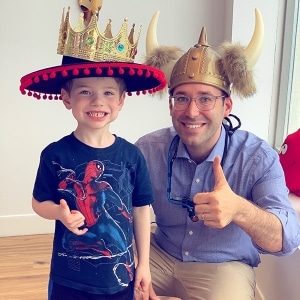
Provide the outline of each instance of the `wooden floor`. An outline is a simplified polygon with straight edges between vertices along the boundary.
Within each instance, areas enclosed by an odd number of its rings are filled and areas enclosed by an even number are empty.
[[[0,237],[0,299],[11,300],[47,300],[47,289],[49,273],[50,255],[51,255],[53,234],[47,234],[45,235],[17,236],[18,237]]]
[[[51,255],[53,234],[46,234],[44,235],[16,236],[17,237],[0,237],[0,300],[47,300],[47,292],[49,273],[50,259]],[[261,300],[264,299],[261,295],[259,290],[255,299]],[[156,227],[152,227],[152,231],[154,231]]]

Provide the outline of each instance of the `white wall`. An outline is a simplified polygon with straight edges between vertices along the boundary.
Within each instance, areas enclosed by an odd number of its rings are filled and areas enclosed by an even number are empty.
[[[288,256],[279,258],[275,256],[271,255],[261,255],[261,263],[258,268],[255,269],[256,275],[256,281],[258,285],[260,290],[264,296],[266,300],[299,300],[300,290],[299,279],[300,275],[300,271],[299,267],[300,263],[300,248],[298,248],[293,254]],[[293,194],[290,194],[289,197],[293,206],[298,213],[300,219],[300,198]]]
[[[237,114],[242,119],[243,129],[251,131],[269,142],[273,147],[275,142],[274,137],[277,120],[277,115],[280,81],[280,76],[282,59],[282,55],[285,9],[286,1],[273,1],[269,0],[265,1],[257,0],[252,1],[234,0],[234,11],[232,23],[232,39],[241,41],[242,44],[247,43],[249,35],[253,29],[253,23],[250,18],[245,23],[245,13],[249,14],[256,7],[260,9],[264,20],[265,30],[265,34],[264,47],[260,58],[254,69],[254,74],[257,85],[257,95],[247,100],[240,100],[236,98],[234,105],[233,113]]]
[[[0,192],[0,236],[28,234],[49,232],[53,230],[53,222],[44,220],[34,214],[31,208],[31,194],[40,152],[47,144],[71,132],[76,127],[71,115],[59,101],[38,101],[30,97],[22,96],[18,91],[20,77],[38,69],[60,64],[61,58],[56,52],[59,25],[63,7],[71,6],[71,15],[74,27],[78,16],[77,0],[42,1],[38,0],[14,0],[1,3],[2,13],[0,31],[1,40],[0,71],[2,108],[0,112],[1,143],[0,170],[1,181]],[[174,0],[170,1],[154,0],[143,1],[139,0],[104,0],[103,7],[100,13],[99,27],[103,30],[108,18],[113,20],[113,33],[117,32],[124,18],[128,17],[129,23],[144,24],[139,46],[139,52],[136,62],[141,62],[145,51],[144,45],[147,25],[156,9],[161,12],[158,27],[158,39],[161,44],[176,45],[186,50],[197,42],[202,25],[207,27],[208,43],[214,46],[225,39],[231,39],[231,31],[234,40],[247,44],[251,37],[254,25],[254,7],[260,8],[265,22],[266,40],[262,55],[256,67],[256,73],[258,81],[258,95],[252,99],[240,101],[235,99],[234,112],[241,117],[244,127],[265,139],[269,137],[269,123],[272,100],[273,77],[277,11],[278,1],[238,0],[209,0]],[[171,124],[168,111],[167,99],[140,96],[127,98],[126,103],[118,119],[110,126],[113,132],[133,142],[142,134]]]
[[[232,40],[238,40],[243,44],[247,44],[252,33],[253,29],[254,16],[253,11],[255,7],[259,8],[264,20],[265,32],[264,47],[260,58],[254,69],[254,75],[257,85],[257,95],[249,99],[245,99],[241,100],[236,97],[235,99],[233,113],[239,116],[242,120],[243,128],[253,132],[267,140],[271,139],[272,135],[269,131],[274,120],[270,119],[271,113],[277,104],[277,90],[272,90],[278,88],[277,75],[277,65],[275,65],[275,59],[278,49],[276,49],[276,40],[278,38],[277,24],[281,16],[279,10],[279,1],[264,1],[264,4],[258,0],[250,1],[234,0],[234,11],[232,23]]]

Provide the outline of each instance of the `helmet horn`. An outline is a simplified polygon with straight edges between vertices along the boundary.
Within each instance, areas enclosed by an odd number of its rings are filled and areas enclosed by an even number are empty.
[[[247,47],[245,48],[244,53],[248,65],[248,69],[251,70],[259,59],[262,49],[264,37],[264,25],[263,21],[262,16],[259,10],[256,7],[255,12],[255,26],[253,34],[251,39]]]
[[[160,12],[158,11],[156,12],[155,12],[149,24],[146,37],[146,53],[148,54],[155,50],[155,49],[159,47],[159,45],[157,39],[157,27],[158,19]]]

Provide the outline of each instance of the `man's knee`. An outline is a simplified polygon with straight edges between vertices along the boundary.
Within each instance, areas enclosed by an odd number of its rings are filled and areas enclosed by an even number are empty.
[[[165,274],[152,270],[151,269],[152,282],[153,288],[156,294],[156,295],[161,296],[178,297],[183,300],[188,300],[189,298],[186,290],[182,282],[173,276],[167,275],[169,274]]]

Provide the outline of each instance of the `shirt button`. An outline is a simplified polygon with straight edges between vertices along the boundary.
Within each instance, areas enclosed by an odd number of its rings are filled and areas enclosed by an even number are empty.
[[[185,255],[188,256],[189,254],[188,250],[187,252],[186,250]]]
[[[195,178],[195,182],[198,183],[201,181],[198,177],[196,180]]]
[[[189,231],[189,235],[193,235],[193,231]]]

